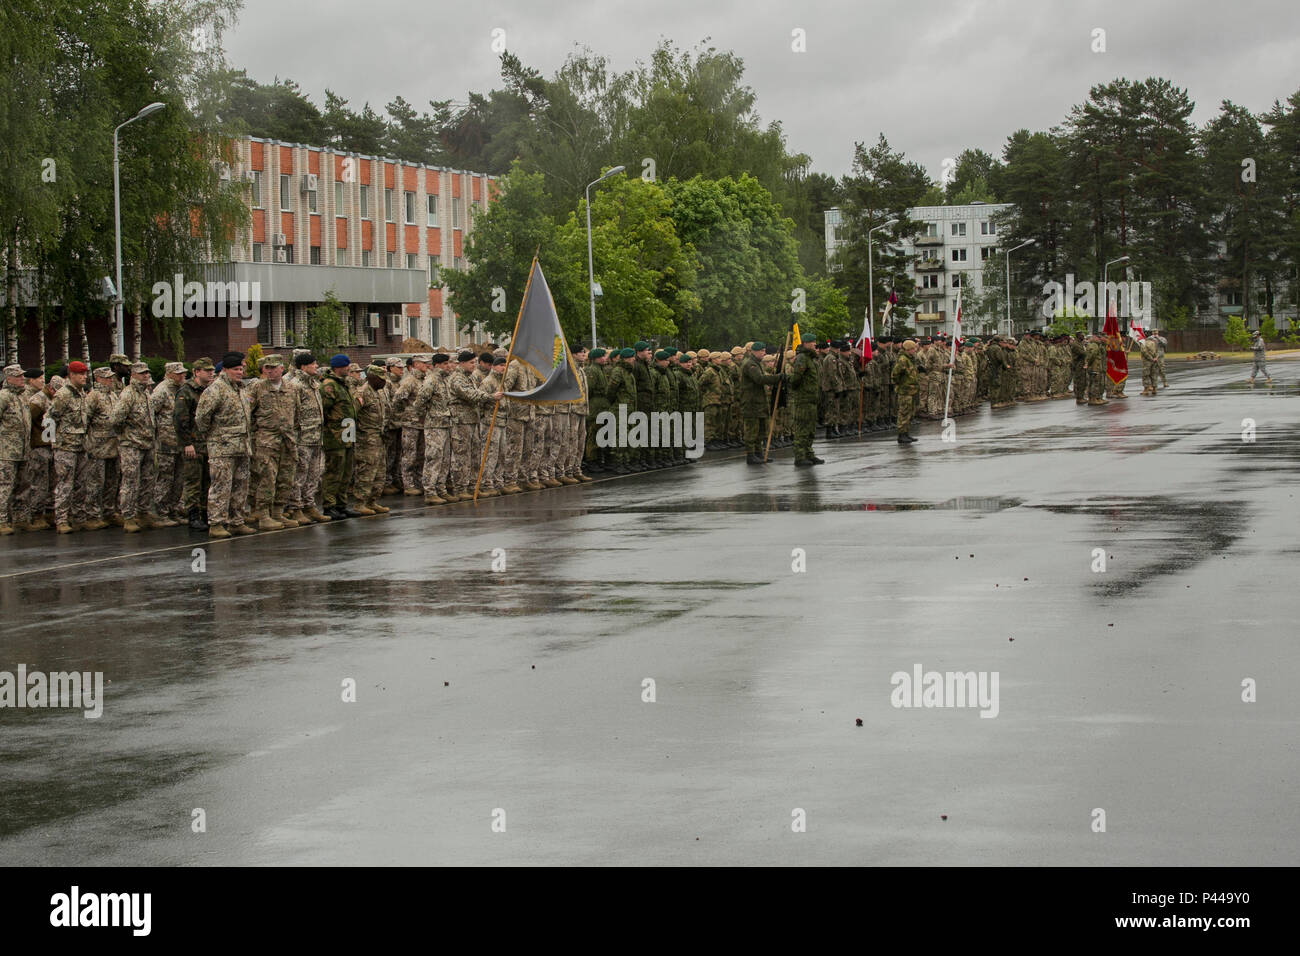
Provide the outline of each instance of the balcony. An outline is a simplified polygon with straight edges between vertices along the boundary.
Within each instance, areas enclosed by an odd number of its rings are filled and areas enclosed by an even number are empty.
[[[921,298],[930,298],[943,297],[946,293],[944,288],[940,286],[932,288],[916,288],[916,295]]]
[[[946,323],[946,312],[940,311],[931,313],[923,312],[918,312],[914,314],[914,322],[918,324],[923,323]]]
[[[183,269],[184,280],[224,283],[258,282],[260,302],[321,302],[327,291],[332,291],[342,302],[422,302],[428,297],[428,273],[421,269],[338,266],[305,264],[229,262],[203,265],[192,271]]]
[[[915,271],[920,272],[941,271],[945,269],[945,263],[943,259],[920,260],[915,265]]]
[[[941,246],[945,239],[940,235],[934,236],[923,236],[919,237],[914,240],[914,245],[918,247],[929,246]]]

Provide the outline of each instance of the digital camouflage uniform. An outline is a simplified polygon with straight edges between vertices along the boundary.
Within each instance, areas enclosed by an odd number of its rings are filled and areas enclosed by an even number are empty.
[[[210,528],[225,527],[229,530],[243,527],[247,505],[250,476],[250,418],[248,405],[237,386],[223,372],[203,391],[196,408],[194,429],[196,438],[206,443],[210,481],[207,511]]]
[[[356,411],[355,399],[344,375],[338,374],[339,370],[331,369],[322,380],[320,394],[322,403],[323,423],[322,443],[325,459],[323,478],[323,500],[326,509],[347,508],[347,496],[351,485],[355,468],[356,426]]]
[[[506,429],[502,474],[505,490],[521,491],[528,481],[525,459],[526,445],[532,450],[527,436],[535,416],[532,403],[506,397],[503,402],[497,425]],[[526,391],[530,386],[530,377],[524,365],[516,358],[510,361],[506,371],[502,390],[508,392]]]
[[[1104,387],[1104,381],[1106,377],[1106,350],[1102,343],[1096,341],[1092,341],[1087,344],[1085,352],[1085,367],[1088,377],[1088,399],[1090,404],[1096,405],[1105,404],[1103,397]]]
[[[897,421],[897,430],[900,437],[909,435],[919,388],[916,364],[907,352],[901,352],[897,357],[891,373],[891,380],[898,400]]]
[[[420,491],[420,474],[423,462],[423,423],[415,417],[413,405],[426,373],[412,366],[406,370],[392,399],[392,415],[402,434],[399,470],[403,491]]]
[[[33,530],[48,529],[43,513],[52,505],[51,485],[53,460],[53,445],[45,416],[52,402],[44,387],[28,387],[24,392],[31,421],[30,450],[24,463],[20,480],[21,492],[17,503],[15,517]]]
[[[301,370],[296,370],[290,375],[297,404],[297,416],[296,459],[292,491],[289,501],[289,508],[297,518],[297,511],[311,520],[319,521],[324,517],[320,512],[320,495],[324,469],[323,432],[323,409],[320,380]]]
[[[385,478],[386,463],[384,434],[390,410],[388,395],[383,387],[375,388],[367,384],[356,392],[356,443],[353,494],[362,507],[360,511],[375,510],[374,505],[382,494]],[[384,372],[378,365],[367,368],[367,380],[372,374],[381,378]]]
[[[459,366],[450,373],[448,387],[451,418],[451,465],[453,474],[452,483],[457,493],[464,495],[473,495],[480,462],[478,442],[479,432],[480,410],[493,403],[476,385],[470,372]]]
[[[24,398],[25,385],[12,385],[5,382],[0,390],[0,533],[8,534],[13,532],[14,506],[20,472],[31,448],[31,411],[28,403]]]
[[[438,365],[424,378],[414,403],[416,414],[422,416],[425,455],[421,478],[426,501],[435,498],[446,501],[454,494],[449,488],[451,473],[451,418],[447,371],[440,371],[443,365]]]
[[[156,469],[154,456],[157,434],[151,398],[151,385],[133,381],[120,392],[109,420],[118,438],[120,470],[120,486],[118,508],[128,527],[132,528],[131,521],[138,529],[141,519],[147,518],[153,506]]]
[[[118,460],[119,450],[117,436],[111,425],[110,418],[118,395],[111,378],[98,376],[86,398],[86,507],[91,522],[106,522],[109,517],[116,515],[118,486],[120,479]]]
[[[152,512],[160,516],[174,518],[182,516],[183,481],[182,449],[178,442],[173,415],[176,399],[182,384],[165,377],[151,392],[150,400],[157,434],[155,449],[156,474]]]
[[[194,433],[194,419],[200,397],[207,388],[193,379],[183,382],[177,393],[172,414],[177,444],[182,454],[181,465],[183,489],[182,505],[187,512],[193,509],[206,510],[210,484],[206,446]],[[185,457],[184,450],[187,446],[195,449],[195,458]]]
[[[282,377],[278,385],[260,377],[244,390],[248,403],[251,439],[250,481],[253,502],[250,517],[257,520],[269,518],[273,524],[289,508],[294,489],[298,459],[297,441],[299,426],[298,418],[300,403],[298,386]]]
[[[54,505],[56,524],[69,527],[76,527],[90,520],[85,473],[87,460],[85,450],[86,428],[86,391],[68,381],[56,392],[48,415],[55,424],[54,459],[55,480]]]
[[[801,345],[797,350],[792,365],[784,373],[787,379],[792,422],[794,455],[796,462],[811,461],[814,457],[813,445],[817,424],[818,405],[820,398],[819,368],[815,352],[809,346]]]
[[[503,475],[504,458],[503,451],[505,434],[499,409],[497,409],[497,421],[493,423],[493,407],[498,403],[490,397],[502,389],[499,373],[504,371],[504,366],[494,367],[492,371],[482,376],[477,385],[479,392],[487,401],[480,406],[478,432],[476,436],[476,447],[479,458],[473,463],[476,477],[481,463],[483,476],[479,482],[480,498],[487,492],[500,494],[504,486]]]

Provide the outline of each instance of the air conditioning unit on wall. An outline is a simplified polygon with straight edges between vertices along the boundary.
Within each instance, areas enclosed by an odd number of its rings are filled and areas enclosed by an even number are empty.
[[[301,189],[303,193],[318,190],[318,174],[307,173],[302,177],[301,184]]]
[[[229,164],[224,162],[218,163],[219,177],[221,181],[231,181],[231,168]]]
[[[282,247],[287,245],[287,239],[285,233],[278,233],[274,235],[273,246]]]
[[[275,261],[281,263],[288,263],[287,250],[283,248],[276,250],[275,257]]]
[[[393,336],[406,337],[406,317],[401,313],[389,315],[389,334]]]
[[[381,326],[381,318],[379,313],[372,313],[374,312],[368,314],[369,322],[369,328],[374,329],[379,329]]]

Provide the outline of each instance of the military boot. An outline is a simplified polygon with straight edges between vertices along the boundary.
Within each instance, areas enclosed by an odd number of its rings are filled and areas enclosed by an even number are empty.
[[[137,533],[144,530],[135,517],[124,518],[123,530],[127,533]]]
[[[210,538],[217,539],[229,538],[232,536],[230,531],[221,524],[210,524],[208,527],[208,534]]]
[[[179,523],[169,515],[160,516],[149,513],[148,518],[154,528],[176,527]]]
[[[391,511],[388,507],[380,505],[375,498],[371,498],[367,503],[368,507],[377,515],[385,515]]]
[[[241,521],[240,523],[232,526],[228,529],[230,534],[235,535],[248,535],[258,533],[256,529]]]
[[[193,531],[204,531],[209,530],[209,526],[203,518],[201,511],[198,507],[193,507],[188,510],[187,517],[189,529]]]
[[[64,534],[73,533],[76,529],[71,525],[65,522],[61,522],[56,524],[56,534]]]
[[[15,532],[13,525],[9,523],[0,524],[0,536],[13,535]]]
[[[332,520],[329,516],[320,512],[314,504],[308,508],[303,509],[303,513],[311,522],[322,523]]]
[[[256,530],[261,531],[276,531],[285,529],[284,524],[264,514],[263,516],[257,519],[256,526]],[[232,529],[236,533],[240,533],[237,529]]]
[[[377,513],[367,506],[365,502],[358,499],[353,509],[359,516],[372,516]]]
[[[276,520],[283,524],[287,528],[291,528],[298,527],[300,523],[296,518],[291,511],[286,510],[276,515]]]

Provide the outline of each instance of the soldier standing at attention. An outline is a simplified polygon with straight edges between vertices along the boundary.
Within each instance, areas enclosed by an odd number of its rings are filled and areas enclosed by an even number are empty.
[[[1083,332],[1076,332],[1069,344],[1071,364],[1071,378],[1076,404],[1086,404],[1088,400],[1088,383],[1085,365],[1086,345]]]
[[[818,408],[821,392],[819,378],[819,366],[816,356],[816,352],[811,343],[803,343],[796,350],[792,366],[784,372],[789,385],[789,398],[792,414],[794,465],[804,467],[824,463],[813,451],[813,442],[816,434]]]
[[[156,470],[154,451],[157,440],[157,432],[151,398],[152,382],[148,367],[144,362],[132,364],[130,384],[121,392],[110,417],[110,423],[118,436],[120,471],[119,511],[123,515],[125,532],[133,533],[155,527],[174,527],[175,522],[149,514],[154,501],[153,493]]]
[[[114,386],[113,370],[109,367],[101,367],[93,371],[94,384],[86,399],[86,496],[88,519],[84,530],[99,530],[114,524],[124,523],[117,514],[118,460],[118,440],[109,420],[118,394]]]
[[[364,387],[356,393],[357,411],[354,493],[357,504],[355,510],[359,515],[366,516],[387,514],[390,510],[376,501],[382,493],[386,463],[384,440],[384,432],[389,409],[389,400],[385,390],[386,380],[384,367],[372,364],[365,369]]]
[[[699,416],[702,411],[701,398],[698,380],[694,373],[695,357],[690,353],[686,353],[684,360],[678,367],[680,377],[679,384],[679,398],[684,422],[687,415],[691,416],[692,427],[694,430],[695,422],[703,420]],[[694,441],[704,443],[704,431],[697,433],[692,431]],[[687,464],[694,464],[698,459],[688,457],[683,448],[682,457]]]
[[[197,406],[203,392],[214,380],[216,373],[212,359],[201,357],[193,363],[191,380],[184,383],[178,391],[172,415],[177,443],[182,455],[183,504],[191,531],[209,531],[206,513],[206,504],[210,486],[206,446],[195,434],[194,425]]]
[[[568,418],[568,428],[561,466],[563,472],[561,480],[568,484],[592,480],[581,471],[586,448],[587,422],[589,408],[588,355],[586,346],[580,344],[572,351],[583,396],[567,404]]]
[[[1139,345],[1139,352],[1142,362],[1142,377],[1143,385],[1142,396],[1153,396],[1157,394],[1156,383],[1156,377],[1158,366],[1158,344],[1153,336],[1146,336]]]
[[[1153,329],[1150,334],[1157,341],[1157,370],[1161,383],[1161,387],[1167,388],[1168,384],[1166,376],[1166,362],[1165,357],[1168,345],[1167,339],[1161,333],[1159,329]]]
[[[185,369],[183,363],[173,362],[165,365],[163,381],[153,388],[150,398],[157,434],[155,457],[157,469],[151,513],[158,515],[165,526],[174,526],[182,515],[181,506],[183,490],[182,462],[173,417],[176,397],[184,380]]]
[[[416,420],[412,406],[425,377],[432,368],[431,354],[420,354],[413,357],[410,367],[398,386],[392,401],[392,413],[402,432],[401,457],[399,469],[404,495],[414,496],[422,494],[419,475],[423,462],[422,446],[423,422]]]
[[[295,353],[293,360],[295,368],[291,381],[296,396],[297,408],[297,459],[295,464],[293,486],[286,512],[298,525],[328,522],[330,518],[319,510],[317,503],[324,471],[323,432],[323,408],[318,364],[311,352],[302,350]]]
[[[54,389],[45,384],[43,369],[33,368],[25,371],[26,386],[23,394],[24,400],[28,405],[31,422],[30,450],[22,468],[19,484],[20,490],[15,508],[15,515],[23,530],[32,531],[47,530],[50,526],[44,516],[49,497],[52,459],[52,446],[46,426],[45,418]]]
[[[1109,403],[1103,396],[1106,360],[1105,339],[1099,334],[1094,333],[1090,338],[1085,353],[1085,366],[1088,376],[1088,405],[1093,406],[1104,405]]]
[[[323,424],[322,444],[325,457],[323,488],[325,514],[335,520],[356,517],[357,513],[348,507],[347,495],[351,487],[355,468],[356,426],[357,411],[354,397],[347,381],[347,371],[351,363],[349,357],[343,354],[337,354],[330,359],[330,368],[321,385]]]
[[[454,474],[453,483],[460,500],[472,500],[479,463],[476,450],[481,407],[489,405],[495,400],[487,393],[481,392],[474,382],[475,354],[467,348],[458,354],[458,367],[452,371],[448,384],[449,397],[452,425],[452,466]]]
[[[28,402],[22,398],[26,383],[21,365],[9,365],[3,369],[4,383],[0,393],[0,535],[14,534],[13,519],[13,507],[20,471],[30,451],[31,427],[31,412]]]
[[[250,480],[253,491],[253,509],[249,515],[259,531],[273,531],[298,525],[296,518],[280,519],[288,508],[296,477],[299,397],[296,385],[283,380],[285,362],[278,354],[261,359],[260,368],[262,376],[245,390],[249,411],[252,454],[250,466]]]
[[[530,435],[533,427],[534,411],[533,404],[508,397],[503,400],[504,421],[498,421],[498,426],[506,429],[503,470],[504,494],[517,494],[523,492],[528,480],[527,471],[529,467],[526,456],[531,450]],[[529,378],[525,367],[518,358],[510,356],[505,372],[502,387],[503,392],[527,391]]]
[[[778,384],[782,379],[782,375],[764,373],[761,362],[766,354],[766,345],[759,340],[751,344],[750,351],[745,357],[741,370],[741,386],[740,403],[747,454],[746,463],[752,465],[765,465],[762,451],[768,427],[769,409],[765,386]]]
[[[479,392],[491,397],[488,404],[481,406],[479,415],[480,423],[476,443],[477,452],[482,463],[482,478],[480,485],[479,498],[501,496],[503,485],[503,457],[504,419],[498,414],[497,424],[492,423],[492,410],[488,406],[498,401],[504,394],[501,388],[507,357],[482,353],[491,357],[488,370],[476,384]],[[556,412],[556,420],[567,425],[569,416],[562,410]],[[476,460],[474,464],[476,472],[480,461]],[[484,360],[481,354],[480,363]]]
[[[724,446],[723,412],[724,412],[720,365],[722,352],[715,352],[703,360],[704,364],[698,379],[700,396],[704,407],[706,448],[711,451]]]
[[[596,421],[600,414],[611,409],[608,394],[608,379],[606,373],[608,366],[608,356],[603,348],[596,347],[591,349],[588,356],[589,364],[585,370],[588,393],[588,415],[583,441],[586,469],[596,474],[610,470],[608,449],[597,447],[595,440],[597,429]]]
[[[401,445],[402,441],[401,428],[396,423],[396,414],[390,416],[390,420],[385,430],[386,464],[386,483],[383,491],[385,495],[401,493],[400,481]],[[386,375],[386,390],[388,394],[390,412],[392,411],[393,403],[407,364],[401,357],[391,356],[385,361]]]
[[[239,386],[244,374],[243,353],[231,352],[223,356],[221,374],[201,394],[195,413],[194,431],[196,438],[206,443],[210,481],[208,500],[209,537],[218,539],[257,533],[245,521],[250,475],[250,414]]]
[[[919,390],[917,369],[914,359],[918,346],[915,340],[909,339],[903,342],[903,351],[898,357],[891,372],[891,381],[895,390],[898,405],[897,418],[897,440],[900,445],[917,441],[910,433],[910,427],[915,410],[915,404]]]
[[[416,412],[423,415],[425,457],[421,479],[427,505],[441,505],[458,499],[458,495],[449,490],[450,466],[450,434],[451,424],[447,374],[451,371],[450,356],[442,352],[432,355],[432,370],[425,378],[415,401]],[[515,362],[512,367],[520,367]]]
[[[85,445],[86,434],[85,387],[89,368],[80,361],[69,362],[67,380],[53,398],[49,415],[55,426],[54,463],[55,475],[54,508],[57,533],[64,534],[83,529],[88,517],[85,477],[86,462]]]
[[[635,380],[628,363],[635,360],[635,352],[629,348],[625,348],[615,353],[611,353],[611,357],[617,356],[618,361],[610,363],[607,387],[607,395],[611,410],[617,418],[620,414],[620,406],[625,408],[625,416],[638,410]],[[613,470],[616,474],[627,474],[636,470],[633,450],[616,445],[612,454]]]

